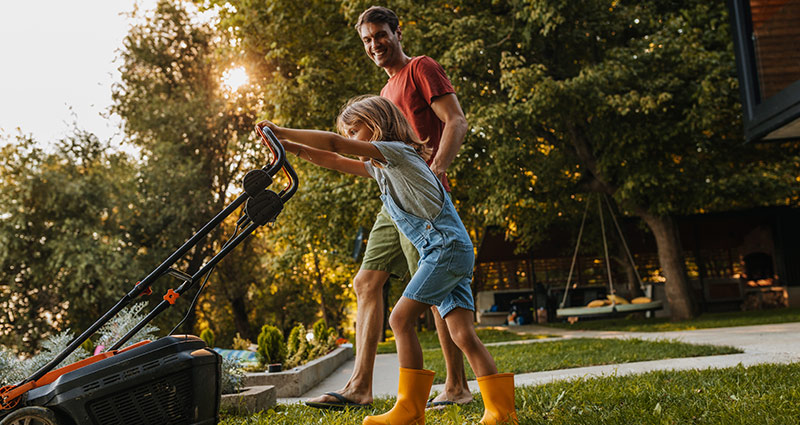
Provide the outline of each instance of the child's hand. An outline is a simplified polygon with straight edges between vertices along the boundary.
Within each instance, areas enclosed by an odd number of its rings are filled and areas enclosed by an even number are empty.
[[[266,127],[270,129],[274,134],[277,138],[281,138],[280,134],[282,129],[280,127],[268,120],[263,120],[257,124],[257,126],[262,127]]]

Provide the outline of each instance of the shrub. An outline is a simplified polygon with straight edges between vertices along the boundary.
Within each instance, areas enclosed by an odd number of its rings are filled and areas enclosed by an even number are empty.
[[[313,332],[315,341],[323,341],[327,340],[329,332],[330,332],[326,325],[325,321],[322,319],[320,319],[313,324]]]
[[[258,337],[257,343],[258,347],[257,351],[260,364],[265,365],[273,363],[281,363],[285,360],[286,354],[286,346],[284,342],[282,332],[276,327],[269,325],[264,325]]]
[[[106,350],[120,339],[137,325],[146,315],[142,313],[142,309],[148,304],[145,302],[139,302],[123,309],[113,318],[102,327],[98,332],[100,336],[96,345],[103,346]],[[148,323],[141,329],[129,340],[119,348],[124,348],[141,341],[148,340],[156,340],[155,333],[158,332],[159,328]]]
[[[221,369],[221,390],[223,394],[231,394],[236,393],[241,389],[245,373],[241,365],[237,359],[229,358],[223,358]]]
[[[308,342],[306,339],[307,332],[303,324],[297,324],[291,331],[287,343],[287,368],[291,368],[303,364],[308,358],[309,351]]]
[[[209,348],[213,348],[215,345],[215,336],[214,331],[209,328],[205,328],[200,334],[200,338],[204,341],[205,341],[207,345]]]
[[[241,337],[238,331],[233,339],[232,348],[236,350],[249,350],[252,343],[250,340]]]
[[[323,319],[319,319],[313,326],[313,330],[314,338],[311,342],[311,348],[307,360],[312,360],[326,354],[335,348],[336,333],[335,329],[327,327]]]
[[[74,336],[68,329],[44,340],[38,353],[27,359],[0,346],[0,386],[15,384],[25,379],[34,373],[54,358],[74,340]],[[142,302],[125,308],[121,311],[98,331],[99,338],[96,345],[103,346],[106,350],[142,320],[144,316],[141,312],[147,302]],[[80,360],[89,357],[94,345],[87,340],[56,367],[62,367]],[[147,324],[122,346],[125,347],[147,339],[152,340],[156,339],[153,334],[158,331],[157,327]]]
[[[326,327],[324,321],[320,320],[313,325],[313,338],[310,342],[307,338],[308,330],[301,324],[296,325],[291,331],[287,343],[287,360],[286,364],[287,368],[295,367],[322,356],[333,350],[336,346],[337,335],[335,329]]]
[[[15,384],[27,378],[56,357],[59,353],[65,349],[74,338],[73,334],[68,329],[60,333],[47,338],[42,344],[42,348],[40,352],[30,358],[22,359],[1,347],[0,350],[0,363],[3,367],[0,370],[0,386],[5,385]],[[80,346],[58,365],[53,369],[67,365],[88,357],[89,353]]]

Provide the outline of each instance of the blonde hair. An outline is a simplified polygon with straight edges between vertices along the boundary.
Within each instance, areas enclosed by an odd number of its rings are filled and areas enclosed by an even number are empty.
[[[380,96],[372,95],[362,95],[350,99],[342,108],[337,119],[337,130],[347,138],[346,129],[358,123],[363,123],[372,133],[371,141],[400,141],[412,146],[423,159],[429,160],[432,154],[432,148],[426,145],[427,140],[423,141],[416,134],[408,121],[399,109],[389,100]]]

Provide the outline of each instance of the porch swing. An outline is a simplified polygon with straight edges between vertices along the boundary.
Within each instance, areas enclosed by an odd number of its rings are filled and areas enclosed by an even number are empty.
[[[602,199],[598,198],[598,208],[604,252],[604,257],[608,279],[610,304],[598,306],[567,307],[566,305],[583,233],[590,204],[590,200],[587,200],[570,268],[562,301],[555,315],[560,318],[577,317],[601,317],[621,315],[637,312],[652,312],[663,308],[663,302],[659,300],[652,300],[652,287],[644,284],[639,274],[633,257],[608,199],[605,195],[601,195]],[[642,302],[628,303],[617,302],[623,300],[616,293],[612,276],[604,221],[603,200],[604,200],[633,270],[639,286],[649,299],[642,300]]]

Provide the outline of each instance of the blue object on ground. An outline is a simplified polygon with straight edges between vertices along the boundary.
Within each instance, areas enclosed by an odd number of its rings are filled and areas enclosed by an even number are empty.
[[[256,353],[251,351],[245,350],[224,349],[220,348],[214,348],[214,350],[224,358],[233,359],[246,363],[258,361]]]

